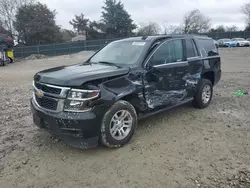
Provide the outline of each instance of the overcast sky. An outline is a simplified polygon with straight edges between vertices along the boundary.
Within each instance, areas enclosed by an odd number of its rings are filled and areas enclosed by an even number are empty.
[[[182,22],[183,15],[188,11],[197,8],[204,14],[210,17],[213,25],[237,25],[240,29],[244,28],[244,16],[240,11],[241,6],[246,3],[250,1],[250,0],[121,0],[125,7],[125,8],[131,16],[135,23],[138,24],[151,21],[160,24],[166,23],[171,24],[178,24]],[[103,4],[103,0],[40,0],[40,2],[47,4],[50,9],[56,9],[57,13],[57,24],[61,25],[64,28],[72,29],[68,22],[73,18],[75,14],[79,14],[82,13],[86,15],[86,17],[92,20],[99,20],[101,15],[101,8]]]

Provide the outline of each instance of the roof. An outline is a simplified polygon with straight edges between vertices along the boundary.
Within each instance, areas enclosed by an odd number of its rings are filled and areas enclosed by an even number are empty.
[[[144,36],[134,37],[126,38],[119,41],[144,41],[148,42],[154,40],[165,38],[194,38],[192,37],[201,38],[209,38],[208,36],[204,35],[200,35],[186,34],[178,35],[180,34],[176,35],[178,34],[175,34],[171,35],[162,35],[148,36]]]

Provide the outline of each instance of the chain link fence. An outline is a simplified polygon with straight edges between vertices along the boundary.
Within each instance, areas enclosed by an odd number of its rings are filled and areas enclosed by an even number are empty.
[[[115,39],[93,40],[80,41],[76,42],[60,43],[44,45],[29,46],[21,47],[14,48],[14,57],[17,58],[24,58],[34,54],[41,54],[47,56],[53,56],[69,54],[77,53],[83,51],[95,51],[99,49],[105,45],[113,41],[118,40],[117,38]]]
[[[105,45],[111,42],[119,39],[120,38],[115,38],[113,39],[94,40],[90,40],[75,42],[62,43],[43,45],[31,46],[14,48],[14,54],[15,58],[24,58],[29,56],[33,54],[40,54],[48,56],[53,56],[69,54],[77,53],[81,51],[95,51],[99,49]],[[220,32],[206,33],[202,33],[202,35],[206,35],[212,38],[217,40],[223,38],[238,38],[236,37],[245,38],[250,38],[250,31],[240,31],[236,32]]]
[[[203,33],[203,34],[208,36],[212,38],[218,40],[218,39],[227,38],[231,38],[229,39],[236,38],[246,38],[244,39],[250,38],[250,31],[238,31],[236,32],[217,32],[207,33]]]

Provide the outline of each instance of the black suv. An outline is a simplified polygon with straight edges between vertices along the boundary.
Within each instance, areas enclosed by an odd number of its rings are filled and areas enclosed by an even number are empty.
[[[71,145],[76,147],[87,148],[96,146],[99,142],[110,148],[115,148],[120,147],[129,142],[135,131],[138,120],[186,103],[192,101],[194,106],[201,109],[207,107],[212,99],[213,87],[217,84],[221,77],[221,65],[219,53],[212,39],[205,36],[181,35],[158,35],[160,36],[141,37],[129,38],[113,42],[109,44],[97,52],[85,62],[80,64],[69,66],[63,66],[41,71],[34,76],[33,86],[34,90],[31,102],[34,123],[41,128],[45,129],[54,135]]]

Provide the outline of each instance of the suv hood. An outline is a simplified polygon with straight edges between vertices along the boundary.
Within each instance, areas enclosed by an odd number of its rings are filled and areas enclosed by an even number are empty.
[[[106,65],[102,64],[77,64],[79,65],[66,66],[54,67],[56,68],[49,69],[39,72],[34,76],[34,80],[37,81],[53,85],[64,86],[80,86],[84,83],[88,81],[104,78],[115,76],[124,75],[128,73],[130,69],[128,68],[119,68],[115,66]]]

